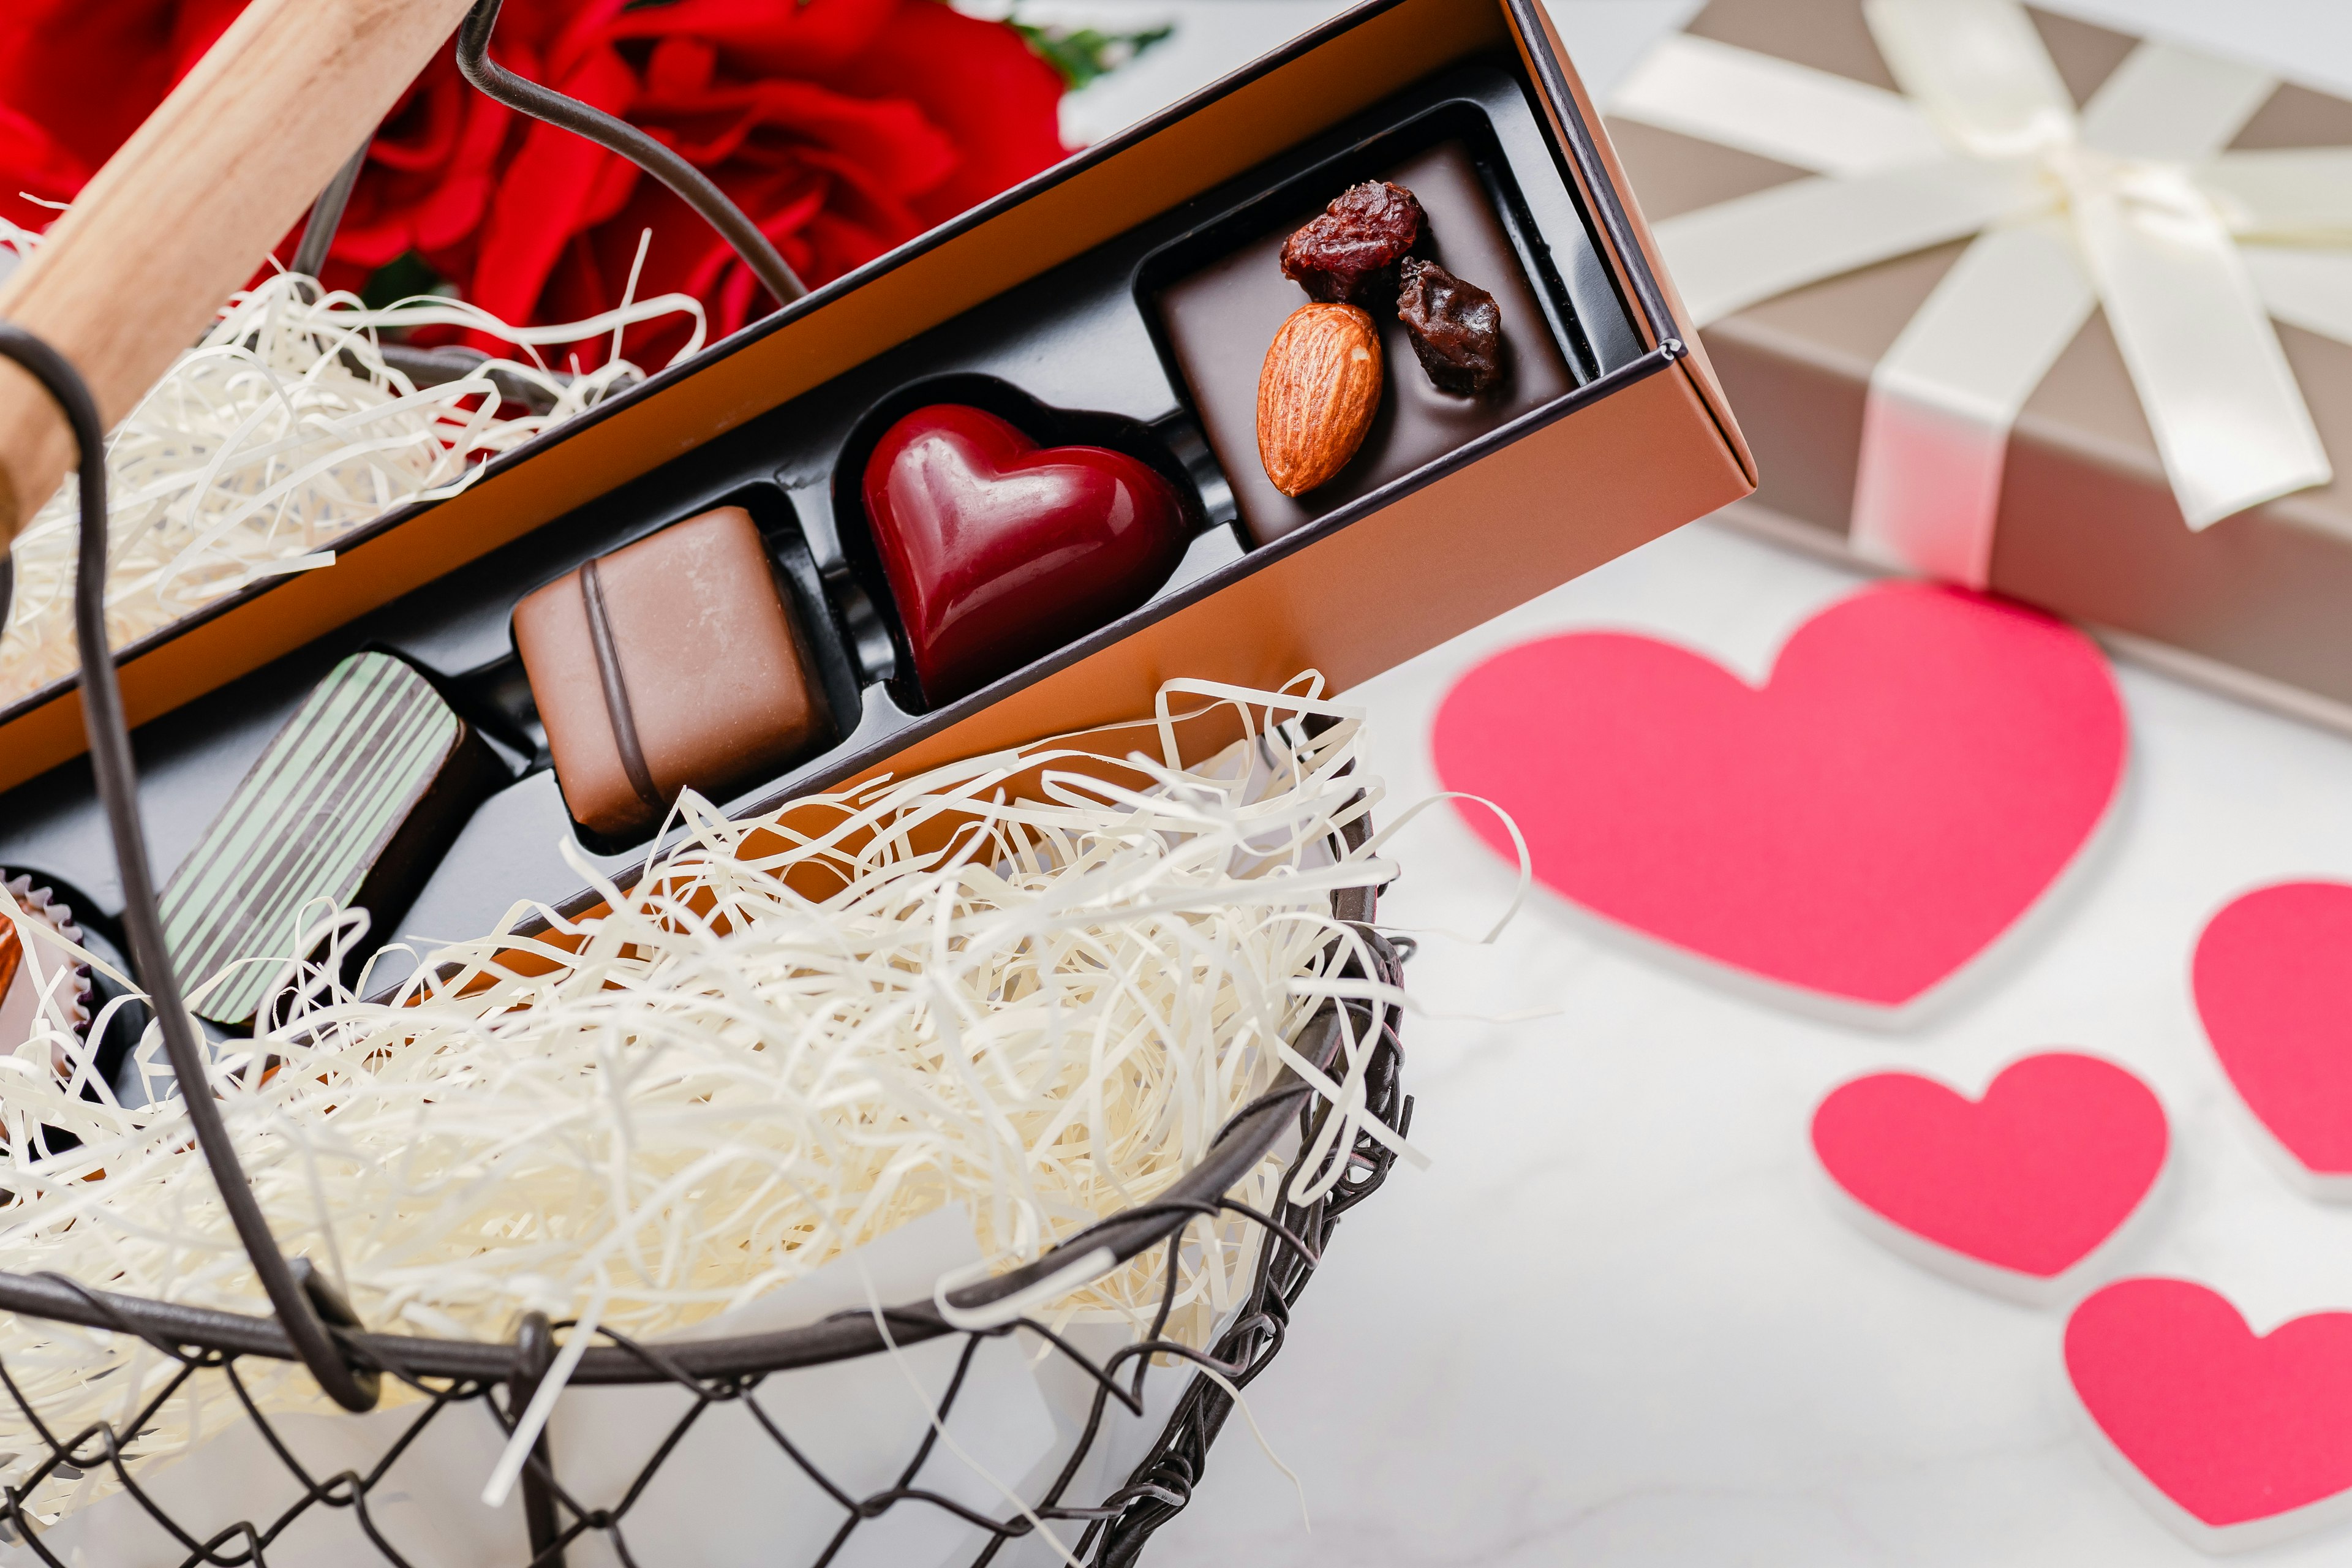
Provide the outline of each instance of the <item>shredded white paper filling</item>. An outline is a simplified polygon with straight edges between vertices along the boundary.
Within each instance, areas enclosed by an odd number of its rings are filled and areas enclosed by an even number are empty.
[[[349,292],[321,293],[315,279],[282,272],[232,298],[203,341],[186,352],[109,437],[110,644],[122,648],[265,577],[331,564],[335,542],[396,506],[456,494],[481,473],[482,461],[581,413],[645,371],[618,357],[618,336],[628,325],[683,311],[694,324],[680,358],[698,350],[705,331],[699,301],[677,293],[635,301],[586,321],[524,330],[458,300],[426,296],[373,310]],[[13,545],[16,588],[0,638],[0,708],[78,670],[71,599],[79,520],[76,487],[69,481],[29,521]],[[460,379],[421,388],[383,359],[380,335],[432,325],[475,330],[516,347],[520,357],[488,361]],[[614,353],[593,372],[558,375],[535,346],[574,342],[614,332]],[[492,371],[538,388],[553,401],[545,414],[500,398]],[[0,247],[26,255],[39,237],[0,220]]]
[[[1372,1041],[1349,1027],[1327,1075],[1290,1046],[1327,998],[1398,995],[1339,971],[1368,955],[1362,931],[1334,918],[1332,894],[1392,878],[1377,838],[1349,853],[1339,830],[1381,804],[1352,713],[1311,740],[1294,725],[1253,733],[1197,767],[1175,766],[1172,729],[1160,758],[1128,757],[1117,784],[1081,736],[805,799],[765,817],[728,821],[691,795],[681,805],[686,840],[597,917],[441,947],[389,1005],[341,985],[331,959],[285,970],[291,1021],[222,1053],[212,1087],[281,1247],[316,1261],[375,1330],[503,1341],[530,1308],[646,1338],[676,1331],[757,1298],[912,1218],[961,1203],[1001,1270],[1165,1190],[1287,1065],[1307,1069],[1337,1109],[1305,1147],[1276,1151],[1233,1195],[1265,1212],[1331,1188],[1360,1131],[1399,1142],[1364,1111]],[[84,1047],[67,1082],[49,1065],[56,1022],[0,1062],[0,1125],[6,1138],[0,1269],[55,1272],[109,1291],[257,1312],[268,1309],[192,1138],[152,1026],[134,1058],[160,1101],[125,1107],[93,1073]],[[0,1315],[0,1361],[54,1433],[107,1421],[148,1462],[180,1452],[238,1414],[224,1379],[205,1373],[158,1403],[177,1365],[134,1339]],[[1229,1214],[1186,1229],[1170,1334],[1198,1346],[1248,1288],[1262,1233]],[[1030,1306],[1042,1321],[1149,1327],[1166,1284],[1164,1247]],[[238,1368],[259,1410],[323,1407],[307,1372],[249,1359]],[[0,1400],[0,1477],[19,1480],[47,1449],[10,1400]],[[34,1505],[52,1518],[117,1487],[105,1471],[43,1485]],[[1250,694],[1256,707],[1345,712],[1308,700]],[[11,903],[4,910],[30,942],[61,941]],[[365,921],[330,914],[288,942]],[[72,1131],[80,1146],[54,1152],[44,1127]]]

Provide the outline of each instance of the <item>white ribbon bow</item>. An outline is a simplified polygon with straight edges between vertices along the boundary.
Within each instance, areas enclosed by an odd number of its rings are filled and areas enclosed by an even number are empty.
[[[2261,71],[2159,42],[2142,43],[2080,112],[2017,0],[1865,0],[1867,21],[1903,95],[1753,51],[1680,34],[1646,58],[1611,102],[1612,112],[1820,173],[1664,222],[1656,230],[1667,264],[1701,325],[1799,286],[1971,235],[1978,235],[1873,372],[1851,536],[1857,548],[1881,560],[1980,587],[1987,584],[2009,433],[2026,400],[2097,305],[2103,308],[2142,402],[2181,510],[2192,530],[2333,476],[2270,319],[2352,342],[2352,147],[2222,153],[2276,84]]]

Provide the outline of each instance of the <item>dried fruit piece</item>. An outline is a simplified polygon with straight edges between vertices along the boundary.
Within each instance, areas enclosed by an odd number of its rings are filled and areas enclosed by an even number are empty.
[[[1382,354],[1377,326],[1369,312],[1351,304],[1320,303],[1302,306],[1286,319],[1266,353],[1258,387],[1256,426],[1261,460],[1270,480],[1284,495],[1297,497],[1331,479],[1345,467],[1360,447],[1377,410],[1381,385]]]
[[[1404,263],[1397,311],[1410,336],[1417,358],[1435,385],[1446,391],[1469,395],[1486,391],[1501,377],[1499,309],[1491,294],[1456,277],[1434,262],[1412,258]]]
[[[1386,182],[1368,182],[1349,189],[1286,240],[1280,258],[1284,275],[1303,286],[1310,297],[1319,301],[1365,303],[1384,300],[1394,289],[1397,265],[1423,232],[1424,214],[1417,199],[1407,188]]]

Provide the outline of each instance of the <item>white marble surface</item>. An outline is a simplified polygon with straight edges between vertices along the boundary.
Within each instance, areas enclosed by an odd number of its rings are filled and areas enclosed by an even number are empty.
[[[2176,1272],[2224,1291],[2263,1329],[2306,1310],[2352,1306],[2352,1215],[2295,1195],[2258,1155],[2196,1024],[2186,960],[2205,919],[2238,891],[2303,873],[2352,877],[2352,743],[2123,666],[2134,747],[2126,792],[2106,850],[2051,911],[2039,943],[2011,953],[1917,1028],[1894,1035],[1819,1022],[1655,966],[1540,897],[1493,949],[1433,940],[1410,969],[1410,986],[1433,1015],[1558,1008],[1557,1017],[1517,1026],[1416,1017],[1406,1030],[1426,1173],[1402,1172],[1343,1229],[1281,1362],[1255,1386],[1255,1415],[1307,1489],[1311,1531],[1289,1484],[1234,1432],[1196,1501],[1157,1547],[1161,1566],[1683,1564],[2151,1564],[2198,1562],[2106,1473],[2081,1425],[2059,1361],[2063,1317],[1973,1294],[1869,1241],[1826,1201],[1806,1142],[1811,1109],[1836,1081],[1885,1065],[1927,1070],[1977,1091],[2009,1058],[2053,1044],[2090,1047],[2133,1065],[2165,1099],[2178,1142],[2158,1214],[2107,1273]],[[1513,641],[1578,626],[1627,627],[1675,637],[1757,679],[1790,629],[1856,584],[1847,574],[1706,523],[1683,531],[1382,678],[1360,692],[1380,728],[1381,771],[1401,799],[1436,788],[1425,744],[1433,708],[1461,668]],[[1513,877],[1453,816],[1434,812],[1412,829],[1383,917],[1401,925],[1476,928],[1508,899]],[[2282,1565],[2346,1562],[2352,1531],[2335,1531],[2250,1559]]]
[[[2185,966],[2202,922],[2234,894],[2270,879],[2352,872],[2352,743],[2126,666],[2119,671],[2134,726],[2131,773],[2114,834],[2095,865],[2067,888],[2041,933],[1912,1031],[1891,1035],[1822,1023],[1650,964],[1540,898],[1492,949],[1434,940],[1411,967],[1411,985],[1429,1012],[1406,1030],[1427,1173],[1403,1171],[1349,1224],[1305,1300],[1285,1357],[1253,1389],[1255,1415],[1304,1484],[1307,1503],[1234,1423],[1194,1504],[1149,1554],[1159,1568],[1779,1564],[2153,1565],[2200,1563],[2105,1470],[2063,1380],[2062,1314],[1980,1297],[1901,1260],[1861,1235],[1825,1201],[1805,1137],[1811,1107],[1837,1080],[1884,1065],[1925,1069],[1977,1090],[2009,1058],[2053,1044],[2092,1047],[2136,1067],[2167,1101],[2177,1146],[2157,1213],[2108,1271],[2180,1273],[2229,1294],[2262,1330],[2310,1310],[2352,1307],[2352,1214],[2299,1197],[2260,1158],[2194,1019]],[[1359,693],[1378,723],[1383,773],[1400,800],[1435,788],[1425,742],[1434,706],[1463,668],[1513,641],[1578,626],[1633,627],[1678,638],[1758,679],[1787,633],[1859,579],[1712,525],[1695,525],[1382,678]],[[2333,0],[2063,0],[2060,9],[2159,25],[2317,81],[2352,81],[2352,10]],[[1433,812],[1412,830],[1384,917],[1402,926],[1479,927],[1509,898],[1511,876],[1450,814]],[[1083,108],[1097,134],[1264,46],[1263,0],[1195,0],[1148,7],[1180,19],[1185,70],[1106,83]],[[1654,33],[1696,7],[1683,0],[1553,0],[1587,77],[1605,83]],[[2244,1558],[2278,1568],[2352,1562],[2352,1527]],[[1541,1005],[1557,1016],[1515,1026],[1464,1018]],[[1285,0],[1285,26],[1337,7]]]

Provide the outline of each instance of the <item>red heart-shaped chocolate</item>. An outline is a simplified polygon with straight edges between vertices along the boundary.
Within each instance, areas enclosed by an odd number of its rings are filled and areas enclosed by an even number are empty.
[[[1140,605],[1174,568],[1185,542],[1182,510],[1174,488],[1144,462],[1108,448],[1074,446],[1044,449],[1007,421],[972,406],[937,404],[910,413],[888,428],[867,462],[862,488],[866,512],[897,604],[924,697],[934,704],[961,697]]]

